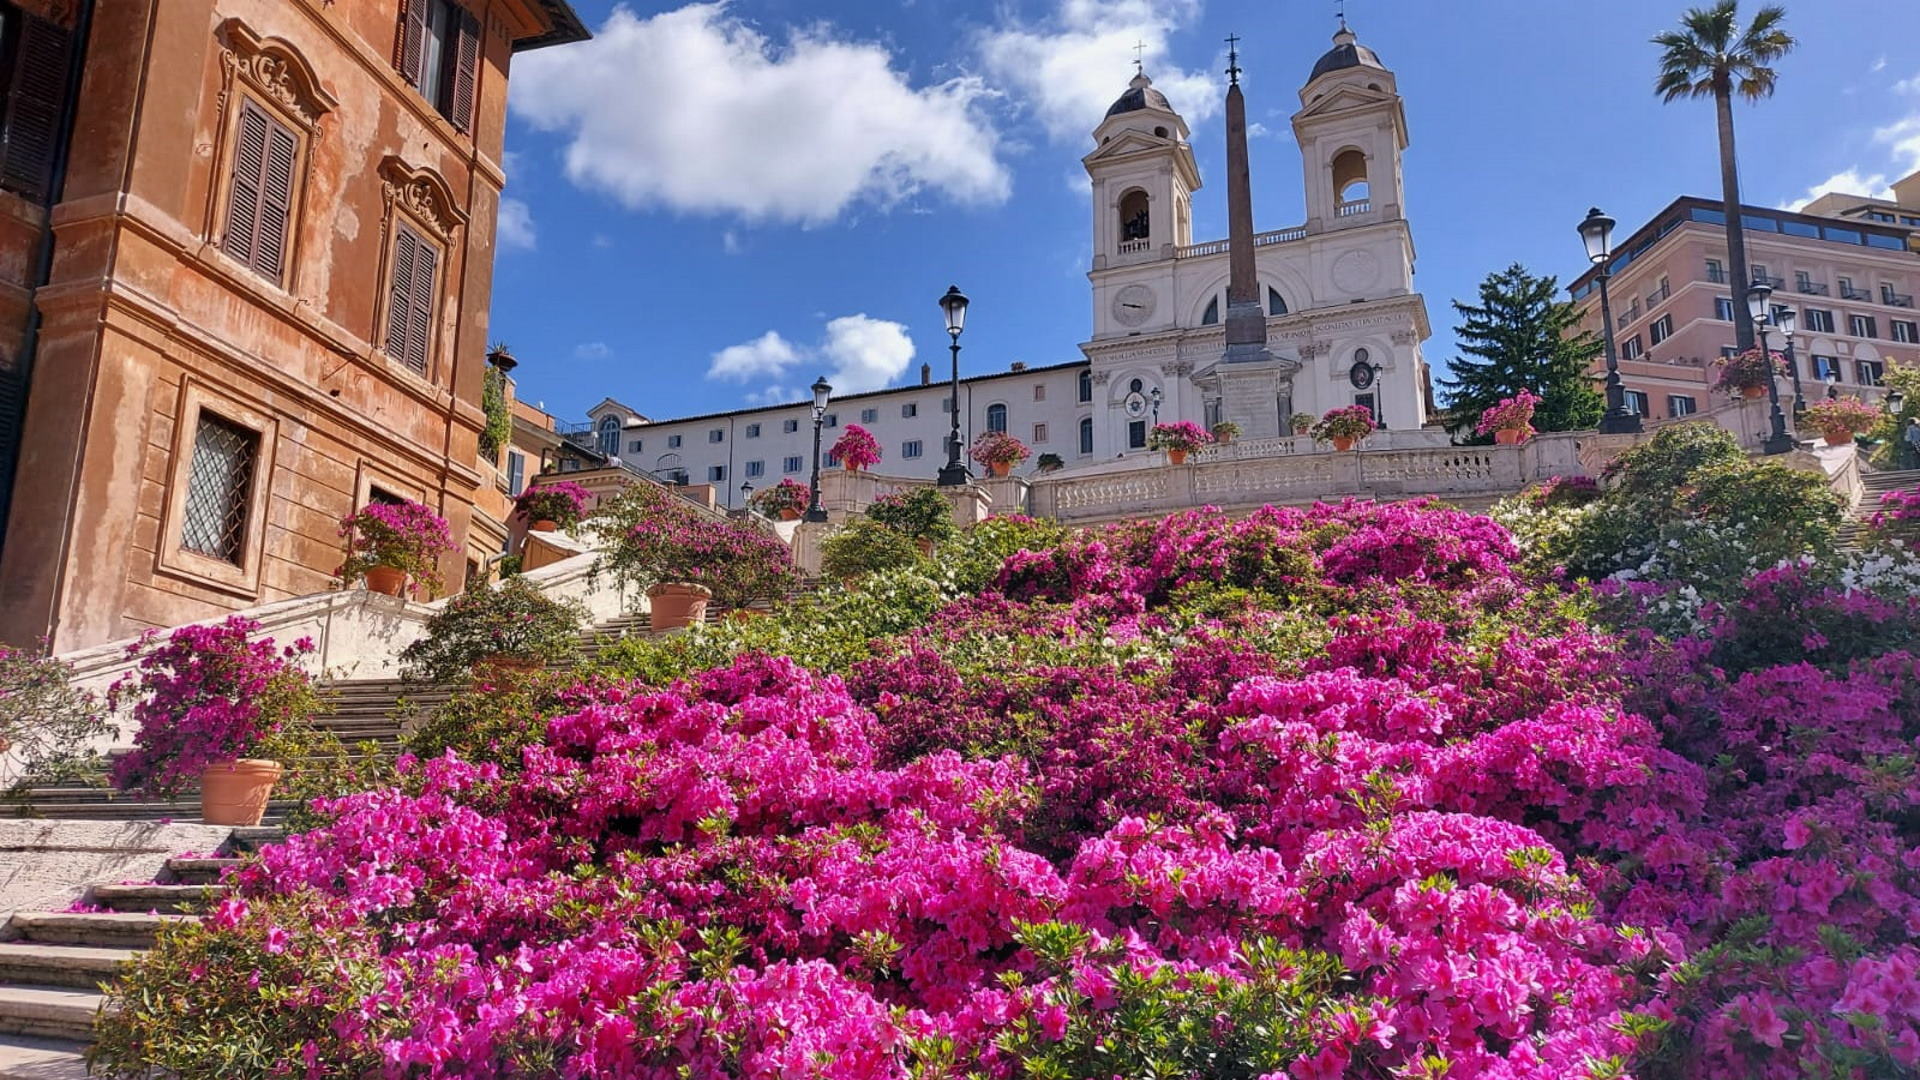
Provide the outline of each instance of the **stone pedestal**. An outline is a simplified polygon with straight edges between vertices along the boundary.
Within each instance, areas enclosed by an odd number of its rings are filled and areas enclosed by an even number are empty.
[[[1230,356],[1215,369],[1220,384],[1222,417],[1241,426],[1240,438],[1250,440],[1277,438],[1289,432],[1282,431],[1279,401],[1289,388],[1293,366],[1268,356],[1263,346],[1260,351],[1263,359],[1235,361]]]
[[[995,515],[1028,514],[1028,494],[1031,483],[1024,477],[1010,475],[1005,477],[986,477],[977,485],[984,490],[989,500],[990,512]]]
[[[968,485],[940,488],[941,493],[946,496],[952,506],[956,525],[965,528],[988,518],[993,513],[993,500],[987,489],[978,483]]]

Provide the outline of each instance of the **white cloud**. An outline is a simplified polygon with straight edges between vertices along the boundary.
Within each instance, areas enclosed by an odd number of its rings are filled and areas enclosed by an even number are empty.
[[[573,351],[576,358],[586,360],[600,360],[611,356],[613,350],[603,341],[589,341],[577,345]]]
[[[612,247],[614,242],[611,237],[603,233],[595,233],[591,241],[594,247],[603,249]]]
[[[1870,73],[1877,73],[1883,70],[1888,66],[1888,60],[1884,55],[1876,58],[1870,67]]]
[[[537,244],[537,233],[530,207],[519,199],[504,197],[500,200],[497,223],[497,241],[501,250],[533,250]]]
[[[772,330],[751,341],[727,347],[714,354],[706,377],[743,382],[784,377],[805,362],[817,362],[837,393],[855,393],[883,388],[906,372],[916,352],[905,324],[869,317],[863,313],[828,320],[821,340],[811,347],[799,347]],[[775,383],[746,396],[751,405],[796,401],[808,396],[806,392]]]
[[[722,249],[725,254],[732,255],[740,254],[743,249],[742,242],[734,230],[729,229],[722,234]]]
[[[1904,176],[1920,169],[1920,113],[1914,113],[1874,132],[1874,141],[1888,146],[1891,150],[1899,176]]]
[[[1895,82],[1892,88],[1896,93],[1905,94],[1920,94],[1920,73],[1912,77]]]
[[[1789,201],[1781,205],[1782,210],[1800,211],[1820,196],[1835,192],[1874,198],[1891,198],[1891,191],[1887,187],[1887,177],[1883,174],[1862,175],[1857,168],[1851,168],[1832,176],[1808,189],[1805,197]]]
[[[1181,70],[1168,59],[1170,34],[1197,19],[1201,0],[1059,0],[1052,14],[1037,23],[1013,22],[983,33],[976,43],[982,62],[998,84],[1016,89],[1054,140],[1068,143],[1085,141],[1132,77],[1136,42],[1145,46],[1141,56],[1147,74],[1191,125],[1210,117],[1219,109],[1222,95],[1217,79],[1208,72]]]
[[[727,347],[713,354],[707,375],[708,379],[730,379],[740,381],[783,374],[799,360],[800,352],[776,331],[771,330],[752,341]]]
[[[794,31],[782,42],[774,42],[717,2],[689,5],[644,18],[625,6],[616,7],[590,43],[518,57],[512,88],[513,107],[537,128],[566,133],[565,172],[578,185],[607,192],[625,205],[807,224],[828,223],[856,202],[888,207],[925,189],[962,202],[1002,202],[1010,192],[1010,175],[997,157],[998,138],[976,106],[988,93],[979,77],[959,77],[915,89],[893,65],[894,55],[882,45],[839,38],[822,24]]]

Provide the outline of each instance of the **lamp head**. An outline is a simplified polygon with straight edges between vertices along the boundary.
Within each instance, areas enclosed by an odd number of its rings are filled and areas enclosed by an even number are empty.
[[[1763,282],[1752,284],[1746,295],[1749,314],[1755,323],[1763,324],[1768,322],[1770,314],[1770,302],[1773,291],[1771,287]]]
[[[1789,339],[1794,335],[1797,327],[1797,313],[1791,308],[1784,308],[1773,315],[1774,322]]]
[[[822,376],[817,378],[811,388],[813,396],[812,407],[814,417],[817,421],[823,416],[832,392],[832,388]]]
[[[955,284],[940,298],[939,305],[945,315],[947,332],[956,339],[963,331],[967,311],[970,301]]]
[[[1605,262],[1611,254],[1611,238],[1616,222],[1596,207],[1590,209],[1589,213],[1578,227],[1590,262],[1597,265]]]

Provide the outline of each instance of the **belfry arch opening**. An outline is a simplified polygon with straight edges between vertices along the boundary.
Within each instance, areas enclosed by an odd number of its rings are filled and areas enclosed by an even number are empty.
[[[1150,245],[1151,231],[1150,200],[1147,192],[1136,188],[1128,191],[1121,196],[1118,206],[1119,242],[1119,253],[1146,251]]]
[[[1370,188],[1366,155],[1358,149],[1347,149],[1336,155],[1331,163],[1332,181],[1337,213],[1342,216],[1362,212],[1370,208]]]

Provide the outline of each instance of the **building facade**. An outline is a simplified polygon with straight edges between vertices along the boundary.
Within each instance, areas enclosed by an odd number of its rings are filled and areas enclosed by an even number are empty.
[[[1431,385],[1421,346],[1430,334],[1424,300],[1413,288],[1414,248],[1405,208],[1402,159],[1409,137],[1394,75],[1343,26],[1302,87],[1292,125],[1302,154],[1308,221],[1248,236],[1271,359],[1258,365],[1226,365],[1230,240],[1193,242],[1192,203],[1202,184],[1184,122],[1144,73],[1137,75],[1093,130],[1094,148],[1083,159],[1092,192],[1091,256],[1092,331],[1081,360],[970,377],[961,381],[961,437],[966,443],[985,430],[1008,430],[1034,451],[1020,471],[1093,466],[1143,452],[1154,421],[1237,422],[1246,440],[1280,436],[1294,413],[1366,404],[1390,431],[1424,428],[1431,410]],[[797,404],[656,421],[611,398],[593,408],[579,436],[630,466],[671,482],[715,484],[724,505],[740,506],[743,483],[756,488],[790,478],[805,482],[812,467],[811,409]],[[834,398],[823,433],[823,454],[848,422],[872,429],[885,454],[879,472],[931,476],[945,461],[950,389],[923,366],[921,384]]]
[[[410,498],[437,508],[465,549],[441,568],[452,583],[503,545],[502,471],[480,451],[487,324],[509,66],[516,51],[585,38],[579,19],[559,0],[0,0],[7,55],[19,57],[5,109],[5,190],[0,192],[0,489],[8,496],[0,545],[0,640],[66,650],[328,588],[343,553],[338,520],[372,499]]]
[[[1874,398],[1889,363],[1920,364],[1920,318],[1913,301],[1920,288],[1920,173],[1902,182],[1903,205],[1829,195],[1799,213],[1747,206],[1742,215],[1752,274],[1774,288],[1773,307],[1795,311],[1794,360],[1804,393],[1811,399],[1828,391]],[[1718,359],[1733,352],[1735,305],[1744,305],[1746,290],[1729,281],[1724,214],[1720,201],[1684,196],[1617,245],[1608,287],[1627,408],[1653,419],[1683,416],[1709,407]],[[1572,298],[1583,307],[1585,330],[1602,330],[1597,275],[1591,270],[1571,283]],[[1777,330],[1769,332],[1769,346],[1784,353],[1786,342]]]

